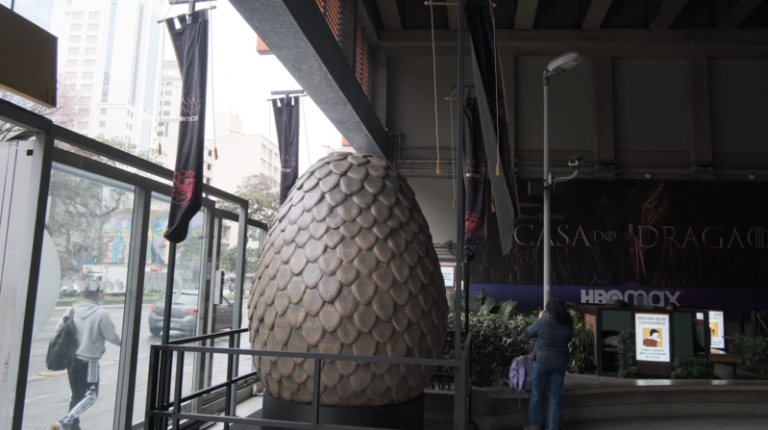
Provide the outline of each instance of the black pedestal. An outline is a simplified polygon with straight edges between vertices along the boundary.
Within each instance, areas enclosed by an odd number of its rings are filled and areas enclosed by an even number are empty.
[[[414,400],[402,404],[367,407],[345,407],[319,406],[319,423],[352,426],[361,426],[405,430],[424,430],[424,395],[422,394]],[[312,412],[312,406],[308,404],[298,404],[274,397],[265,392],[262,418],[300,422],[312,422],[314,418]],[[285,430],[281,428],[263,426],[263,430]]]

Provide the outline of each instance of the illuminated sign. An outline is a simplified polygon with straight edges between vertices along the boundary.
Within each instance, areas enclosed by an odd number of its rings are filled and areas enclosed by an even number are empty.
[[[663,362],[670,362],[671,354],[670,329],[670,314],[644,313],[635,313],[635,320],[636,346],[636,359],[640,361]]]
[[[711,348],[723,349],[725,348],[724,331],[724,311],[709,311],[709,320],[711,339]]]

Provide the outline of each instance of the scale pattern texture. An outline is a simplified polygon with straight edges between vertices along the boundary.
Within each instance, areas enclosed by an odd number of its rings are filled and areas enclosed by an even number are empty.
[[[249,302],[250,339],[252,348],[283,351],[427,358],[441,358],[446,334],[448,307],[443,280],[428,225],[406,179],[383,158],[363,154],[334,153],[312,165],[290,192],[265,240]],[[432,377],[434,367],[339,361],[324,362],[321,371],[321,405],[366,406],[402,403],[418,396]],[[314,373],[313,360],[256,356],[254,362],[268,390],[274,396],[299,403],[311,403]]]

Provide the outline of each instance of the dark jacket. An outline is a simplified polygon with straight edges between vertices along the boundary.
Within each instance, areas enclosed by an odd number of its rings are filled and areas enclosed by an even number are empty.
[[[533,360],[543,366],[550,367],[564,367],[568,365],[570,358],[568,346],[574,335],[573,325],[560,325],[554,317],[548,315],[544,317],[537,319],[531,326],[526,329],[526,335],[530,338],[537,338],[534,349]]]

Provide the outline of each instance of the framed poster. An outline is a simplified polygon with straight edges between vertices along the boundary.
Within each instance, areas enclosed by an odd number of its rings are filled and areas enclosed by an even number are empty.
[[[454,289],[456,284],[455,276],[456,270],[456,261],[446,260],[440,260],[440,267],[444,280],[444,284],[447,289]]]
[[[721,349],[725,349],[724,328],[724,311],[709,311],[709,320],[711,339],[711,344],[710,344],[712,348]]]
[[[662,363],[669,363],[671,360],[671,341],[670,337],[671,331],[670,314],[666,313],[635,313],[636,355],[636,361],[640,361]]]

